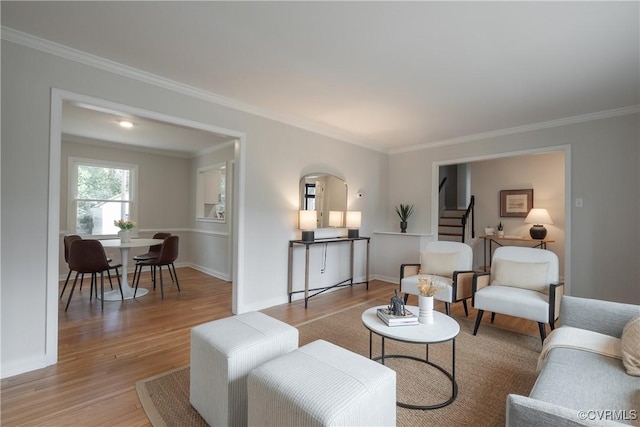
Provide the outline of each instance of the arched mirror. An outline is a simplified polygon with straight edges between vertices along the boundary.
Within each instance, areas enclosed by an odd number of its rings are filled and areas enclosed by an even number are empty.
[[[317,210],[317,228],[338,227],[344,227],[344,213],[347,209],[347,185],[345,181],[333,175],[318,173],[303,176],[300,181],[300,210]],[[340,212],[339,218],[335,215]],[[333,216],[330,212],[334,212]]]

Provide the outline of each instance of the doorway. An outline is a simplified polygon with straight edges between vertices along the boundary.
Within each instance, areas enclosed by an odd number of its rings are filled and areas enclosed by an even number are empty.
[[[230,272],[232,279],[232,311],[237,313],[239,284],[241,276],[238,272],[242,263],[240,254],[243,226],[242,219],[236,214],[242,209],[244,175],[243,156],[246,137],[244,133],[220,127],[168,115],[61,90],[53,89],[51,99],[51,115],[49,177],[48,222],[47,251],[50,256],[47,262],[47,334],[45,354],[48,364],[57,364],[58,328],[58,293],[60,246],[60,211],[62,144],[63,107],[65,103],[78,106],[86,106],[104,112],[114,112],[149,122],[154,122],[166,127],[171,126],[203,133],[208,133],[232,142],[233,159],[231,158],[233,175],[230,180],[234,190],[229,211],[229,223],[230,245],[229,258],[232,265]]]

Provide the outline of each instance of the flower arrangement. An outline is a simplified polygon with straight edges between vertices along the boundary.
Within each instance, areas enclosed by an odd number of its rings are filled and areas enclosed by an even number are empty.
[[[434,296],[438,291],[442,289],[442,286],[438,285],[429,277],[425,275],[420,274],[418,278],[418,283],[417,287],[419,291],[421,296],[430,297]]]
[[[135,227],[136,224],[133,221],[120,219],[121,220],[114,220],[114,225],[121,229],[122,230],[129,230]]]

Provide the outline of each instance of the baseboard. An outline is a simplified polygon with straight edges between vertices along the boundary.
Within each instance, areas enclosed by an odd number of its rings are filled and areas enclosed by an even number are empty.
[[[371,280],[378,280],[391,283],[397,285],[399,285],[399,279],[395,277],[392,277],[380,275],[372,275],[373,279]]]
[[[35,357],[28,359],[22,359],[18,361],[9,362],[3,361],[0,372],[0,378],[4,379],[13,376],[32,371],[43,368],[56,363],[55,361],[52,363],[48,362],[46,354],[41,356]]]
[[[211,269],[198,265],[191,263],[184,263],[185,264],[182,266],[187,266],[204,273],[222,280],[229,282],[231,281],[231,278],[229,274],[224,273]]]

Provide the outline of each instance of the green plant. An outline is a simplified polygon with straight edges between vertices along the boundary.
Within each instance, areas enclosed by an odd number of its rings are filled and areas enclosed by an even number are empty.
[[[411,215],[413,211],[414,207],[413,205],[405,204],[400,204],[400,207],[396,206],[395,209],[402,222],[406,222]]]
[[[503,225],[501,221],[500,221],[497,227],[498,232],[499,231],[503,231]]]
[[[114,225],[121,229],[122,230],[129,230],[135,227],[135,223],[133,221],[120,219],[121,220],[114,220]]]

